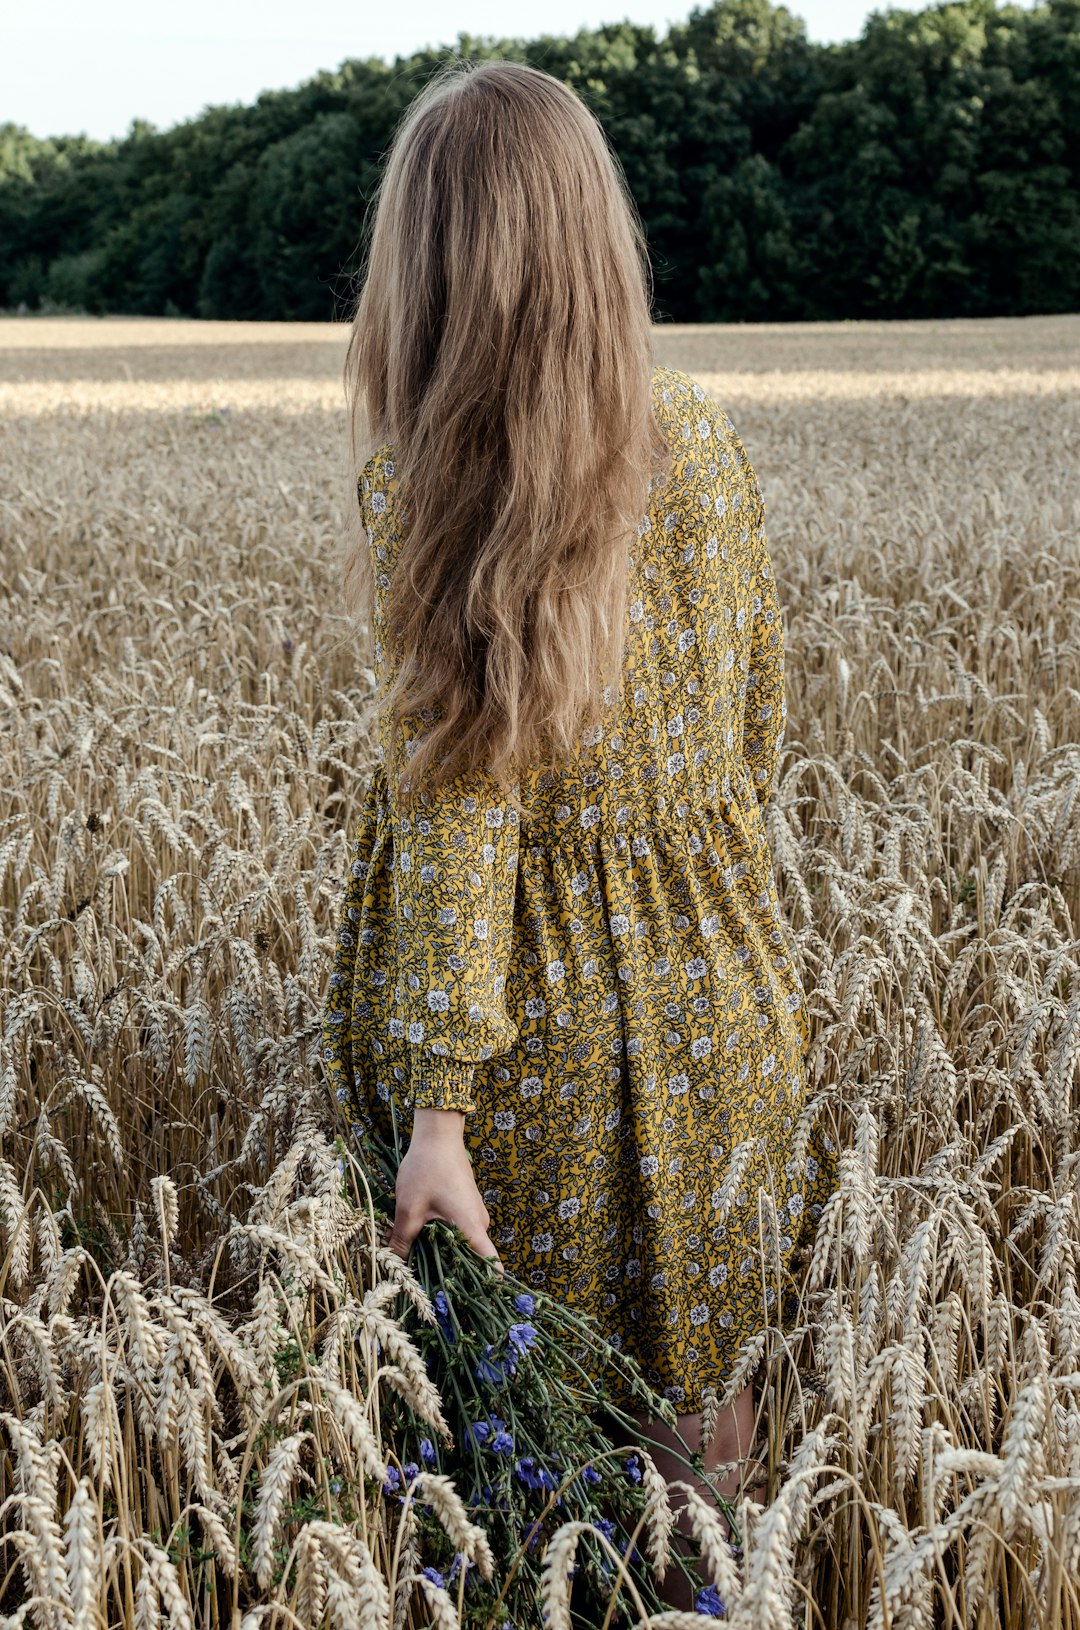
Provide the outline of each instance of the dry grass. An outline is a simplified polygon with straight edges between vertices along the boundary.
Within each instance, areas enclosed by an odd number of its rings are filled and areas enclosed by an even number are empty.
[[[320,1086],[314,1052],[339,885],[370,746],[360,719],[371,676],[337,609],[335,550],[354,519],[340,378],[345,329],[119,320],[6,320],[0,324],[3,784],[0,818],[0,1611],[39,1627],[455,1624],[458,1605],[417,1578],[424,1560],[363,1491],[383,1459],[375,1337],[393,1296],[355,1168],[333,1144],[336,1107]],[[1080,1194],[1080,542],[1080,317],[1009,321],[659,330],[657,356],[693,371],[730,412],[762,479],[789,643],[789,728],[770,837],[813,1011],[812,1089],[841,1146],[839,1184],[807,1267],[803,1326],[785,1341],[770,1335],[760,1449],[770,1503],[741,1506],[746,1555],[729,1622],[771,1627],[1080,1626]],[[565,1622],[570,1531],[548,1555],[551,1623]],[[480,1560],[486,1543],[445,1488],[434,1509]],[[403,1349],[391,1363],[437,1431],[440,1414]]]

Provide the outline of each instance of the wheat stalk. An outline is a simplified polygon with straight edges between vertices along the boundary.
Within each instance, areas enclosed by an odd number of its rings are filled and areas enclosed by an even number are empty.
[[[494,1559],[484,1530],[470,1520],[465,1505],[450,1479],[442,1474],[421,1471],[409,1486],[414,1499],[423,1499],[430,1504],[456,1550],[461,1551],[469,1562],[476,1565],[483,1578],[491,1578],[494,1570]]]
[[[64,1518],[67,1580],[74,1630],[96,1630],[99,1622],[99,1605],[105,1589],[102,1569],[103,1551],[99,1526],[99,1509],[92,1495],[89,1479],[82,1477],[78,1482]]]
[[[281,1511],[297,1470],[303,1446],[312,1437],[309,1431],[290,1434],[276,1445],[270,1456],[261,1480],[259,1498],[252,1538],[252,1553],[256,1578],[263,1589],[268,1583],[273,1561],[272,1552],[280,1533]]]

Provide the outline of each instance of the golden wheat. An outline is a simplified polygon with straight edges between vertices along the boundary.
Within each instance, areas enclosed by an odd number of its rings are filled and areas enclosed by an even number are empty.
[[[394,1386],[442,1430],[441,1404],[396,1319],[406,1303],[432,1319],[424,1291],[377,1237],[345,1122],[318,1075],[319,1018],[350,836],[371,755],[371,654],[342,618],[336,584],[343,540],[358,525],[341,387],[345,328],[104,318],[0,321],[0,507],[4,806],[0,810],[0,1527],[7,1549],[0,1612],[9,1628],[286,1624],[405,1630],[458,1623],[455,1604],[426,1578],[413,1507],[371,1498],[348,1516],[334,1491],[385,1464],[379,1401]],[[724,1576],[732,1626],[1080,1628],[1080,1136],[1080,390],[1080,318],[985,321],[657,329],[657,357],[691,371],[731,414],[760,475],[788,637],[789,725],[768,837],[812,1016],[808,1100],[791,1133],[796,1162],[825,1127],[838,1153],[836,1183],[798,1272],[799,1324],[748,1342],[725,1393],[708,1401],[704,1441],[744,1378],[764,1359],[758,1435],[745,1467],[765,1470],[768,1506],[738,1501],[742,1575],[700,1512],[702,1544]],[[555,1626],[566,1620],[575,1531],[551,1538],[543,1565]],[[668,1494],[649,1478],[648,1557],[661,1570],[670,1536]],[[483,1544],[447,1490],[438,1515],[484,1562]],[[775,1263],[781,1223],[766,1193],[759,1208],[762,1265]],[[709,1621],[673,1612],[649,1621],[668,1630]],[[738,1160],[722,1184],[722,1205],[740,1190]]]

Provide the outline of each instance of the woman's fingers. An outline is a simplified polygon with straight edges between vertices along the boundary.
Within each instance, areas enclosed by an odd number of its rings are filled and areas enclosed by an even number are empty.
[[[486,1231],[480,1230],[475,1238],[469,1238],[469,1243],[476,1252],[483,1257],[493,1259],[498,1272],[504,1271],[504,1267],[495,1246]]]
[[[412,1227],[401,1214],[399,1208],[395,1213],[395,1217],[387,1241],[388,1248],[407,1261],[413,1242],[420,1227]]]
[[[399,1196],[396,1202],[394,1218],[388,1241],[389,1248],[407,1260],[413,1244],[425,1223],[442,1215],[431,1206],[423,1207],[408,1203]]]
[[[386,1241],[387,1247],[407,1261],[413,1244],[421,1229],[427,1221],[438,1220],[449,1222],[460,1228],[473,1250],[485,1258],[493,1258],[498,1271],[505,1271],[498,1252],[485,1228],[468,1219],[458,1220],[447,1216],[440,1212],[432,1211],[419,1221],[398,1204]]]

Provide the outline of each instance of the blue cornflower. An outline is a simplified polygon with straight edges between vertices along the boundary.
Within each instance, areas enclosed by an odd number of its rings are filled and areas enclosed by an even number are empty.
[[[443,1576],[433,1566],[428,1566],[423,1569],[423,1576],[430,1580],[438,1589],[446,1589],[446,1581]]]
[[[397,1468],[388,1464],[384,1471],[383,1486],[387,1492],[394,1492],[401,1486],[401,1477]]]
[[[490,1447],[495,1454],[511,1454],[514,1449],[513,1436],[508,1432],[500,1429],[492,1438]]]
[[[534,1344],[538,1337],[538,1333],[534,1326],[528,1323],[517,1323],[510,1326],[508,1332],[508,1342],[520,1353],[524,1353]]]
[[[601,1481],[601,1474],[592,1463],[588,1463],[583,1467],[582,1474],[583,1478],[587,1483],[596,1484]]]
[[[626,1473],[636,1485],[642,1481],[642,1474],[639,1462],[636,1455],[630,1455],[626,1462]]]
[[[544,1486],[533,1456],[525,1456],[516,1462],[515,1470],[520,1480],[528,1487],[538,1489]]]
[[[433,1298],[433,1303],[436,1313],[439,1326],[445,1338],[450,1342],[454,1342],[456,1338],[450,1316],[450,1305],[444,1290],[440,1289]]]
[[[699,1590],[695,1599],[695,1610],[702,1615],[717,1618],[726,1616],[726,1610],[725,1605],[714,1586],[708,1586]]]
[[[492,1385],[499,1385],[504,1379],[503,1369],[497,1364],[491,1361],[494,1353],[494,1347],[489,1343],[485,1348],[483,1354],[475,1366],[475,1372],[480,1380]]]
[[[610,1540],[614,1533],[614,1524],[611,1519],[604,1517],[595,1519],[594,1526],[602,1533],[605,1538]]]
[[[549,1470],[541,1465],[531,1456],[525,1456],[517,1461],[515,1469],[520,1480],[529,1488],[553,1490],[557,1487],[558,1481]]]
[[[543,1533],[541,1521],[538,1519],[533,1522],[522,1527],[521,1534],[522,1539],[528,1549],[534,1548],[541,1540]]]
[[[419,1475],[420,1467],[415,1463],[410,1462],[405,1464],[402,1468],[402,1474],[407,1482],[411,1482]]]
[[[477,1445],[490,1444],[495,1453],[508,1452],[502,1440],[508,1436],[506,1430],[507,1422],[496,1416],[490,1414],[487,1419],[469,1423],[467,1427]]]
[[[436,1460],[436,1451],[434,1446],[430,1439],[426,1437],[420,1441],[420,1455],[425,1464],[430,1465],[434,1464]]]
[[[535,1308],[535,1299],[531,1294],[522,1293],[515,1296],[514,1301],[515,1310],[527,1318],[533,1315]]]
[[[469,1583],[469,1572],[474,1566],[465,1556],[464,1552],[457,1551],[447,1574],[448,1581],[452,1581],[460,1571],[465,1573],[467,1587]]]

